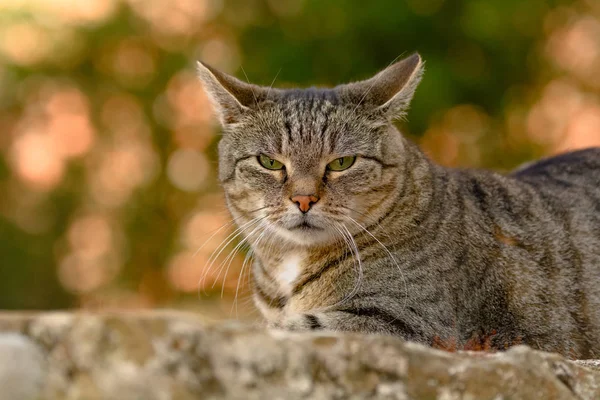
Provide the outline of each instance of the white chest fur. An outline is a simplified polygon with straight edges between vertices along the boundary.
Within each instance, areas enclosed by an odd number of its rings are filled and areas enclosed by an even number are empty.
[[[285,257],[277,272],[276,278],[280,286],[282,291],[288,295],[291,295],[293,288],[293,284],[297,278],[300,273],[302,265],[303,257],[297,254],[293,254]]]

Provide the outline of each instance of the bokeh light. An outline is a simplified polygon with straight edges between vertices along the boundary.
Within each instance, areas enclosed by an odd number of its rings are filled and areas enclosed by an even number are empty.
[[[198,191],[206,181],[209,174],[209,164],[206,158],[202,153],[187,149],[180,149],[173,153],[169,158],[167,166],[167,174],[171,182],[178,188],[182,190],[191,192]]]

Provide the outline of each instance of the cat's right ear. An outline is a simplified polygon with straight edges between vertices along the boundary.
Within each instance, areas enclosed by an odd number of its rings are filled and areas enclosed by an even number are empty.
[[[243,82],[234,77],[224,73],[198,60],[197,65],[197,70],[198,76],[216,112],[220,122],[223,126],[229,124],[236,123],[246,113],[258,102],[256,96],[260,87]]]

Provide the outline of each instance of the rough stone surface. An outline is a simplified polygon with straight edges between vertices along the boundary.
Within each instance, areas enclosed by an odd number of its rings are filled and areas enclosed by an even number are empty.
[[[40,348],[33,341],[22,335],[11,333],[0,334],[0,398],[14,400],[27,400],[39,398],[46,373],[44,356]]]
[[[428,348],[390,337],[343,334],[298,334],[268,331],[235,323],[207,326],[196,315],[174,312],[154,312],[133,314],[82,314],[76,313],[20,314],[0,314],[0,400],[82,399],[159,400],[216,399],[407,399],[471,400],[546,399],[600,399],[600,363],[596,361],[571,362],[555,354],[547,354],[519,346],[501,354],[467,353],[449,353]]]

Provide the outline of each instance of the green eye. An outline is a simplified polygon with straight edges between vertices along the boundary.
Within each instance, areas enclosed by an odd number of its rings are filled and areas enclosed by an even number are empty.
[[[272,159],[267,156],[263,154],[261,154],[258,158],[258,160],[262,166],[270,170],[280,170],[284,168],[284,164],[279,161]]]
[[[354,163],[356,159],[356,156],[345,156],[347,157],[342,157],[335,160],[328,164],[328,169],[334,171],[342,171],[347,169],[351,167]]]

